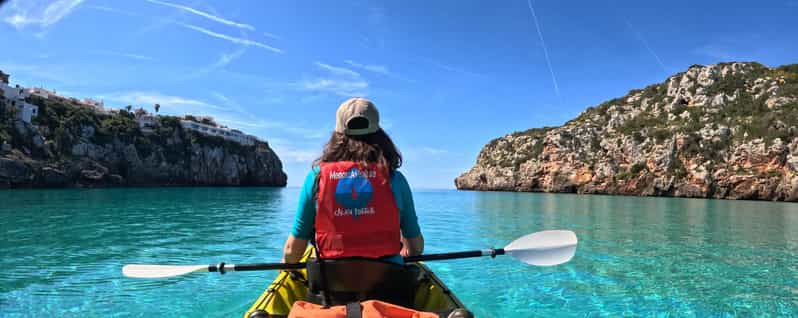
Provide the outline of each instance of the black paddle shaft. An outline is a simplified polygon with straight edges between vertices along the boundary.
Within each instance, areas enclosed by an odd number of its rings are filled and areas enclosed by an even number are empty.
[[[306,263],[294,263],[290,264],[284,263],[269,263],[247,264],[226,265],[222,263],[215,265],[208,265],[208,272],[219,272],[223,274],[228,271],[247,271],[270,270],[281,270],[302,269],[306,267]],[[487,250],[479,250],[460,252],[448,253],[430,254],[406,257],[404,259],[405,262],[412,262],[429,261],[455,259],[470,258],[486,256],[494,257],[497,255],[505,255],[505,249],[489,249]]]
[[[488,250],[478,250],[462,252],[432,254],[428,254],[416,256],[404,257],[405,262],[433,261],[438,260],[458,259],[465,258],[472,258],[476,257],[489,256],[494,257],[497,255],[505,255],[505,249],[490,249]]]
[[[306,267],[306,263],[294,263],[290,264],[284,263],[268,263],[246,264],[237,264],[232,266],[232,269],[228,264],[226,267],[224,263],[221,263],[217,265],[208,265],[208,272],[219,272],[223,274],[227,271],[248,271],[271,270],[279,270],[302,269]]]

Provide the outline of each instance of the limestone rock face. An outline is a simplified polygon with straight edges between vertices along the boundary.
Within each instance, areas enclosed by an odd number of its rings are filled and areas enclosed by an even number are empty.
[[[457,189],[500,191],[528,191],[739,199],[798,201],[798,64],[769,68],[757,63],[724,63],[716,65],[690,67],[687,71],[669,77],[665,82],[632,91],[626,96],[589,108],[576,118],[559,127],[538,128],[514,133],[495,139],[486,145],[478,155],[476,165],[455,179]]]
[[[6,188],[20,185],[30,183],[34,178],[33,170],[31,168],[27,163],[7,158],[0,158],[0,187],[4,187]]]
[[[56,168],[50,167],[42,167],[40,179],[43,184],[49,185],[54,187],[65,186],[69,181],[64,171],[62,171]]]

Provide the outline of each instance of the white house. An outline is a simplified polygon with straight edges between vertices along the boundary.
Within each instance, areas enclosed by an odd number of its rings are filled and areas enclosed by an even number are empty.
[[[82,104],[93,107],[94,108],[99,110],[104,108],[104,103],[103,101],[99,101],[89,98],[85,98],[82,100]]]
[[[17,108],[19,110],[17,114],[17,118],[27,123],[31,122],[32,118],[38,115],[38,106],[33,105],[23,101],[25,100],[16,99],[18,100],[11,100],[10,105]]]
[[[29,95],[24,89],[18,85],[12,87],[4,82],[0,82],[0,89],[3,92],[2,96],[6,99],[9,105],[18,109],[17,118],[29,123],[33,117],[37,116],[38,112],[38,107],[24,101]]]
[[[238,130],[208,125],[187,120],[181,120],[181,126],[185,129],[195,131],[207,135],[220,137],[228,140],[233,141],[245,146],[253,146],[258,139],[254,136],[245,134]]]
[[[55,92],[54,91],[50,91],[46,89],[39,87],[34,87],[26,90],[29,95],[33,95],[41,97],[46,99],[50,97],[51,96],[57,96]]]
[[[23,102],[21,111],[19,117],[22,120],[27,123],[30,123],[33,117],[36,117],[38,114],[38,106],[25,102]]]
[[[139,125],[140,130],[144,133],[152,133],[157,126],[157,118],[152,115],[146,114],[137,117],[137,121]]]
[[[3,92],[4,97],[9,100],[21,100],[27,98],[30,94],[23,88],[18,85],[13,87],[8,85],[4,83],[0,83],[0,88]]]

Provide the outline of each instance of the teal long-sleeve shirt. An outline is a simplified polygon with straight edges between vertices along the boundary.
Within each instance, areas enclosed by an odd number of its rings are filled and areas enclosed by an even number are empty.
[[[310,171],[306,177],[300,194],[298,207],[295,216],[293,227],[291,233],[294,237],[307,240],[311,240],[315,234],[315,229],[316,203],[314,199],[313,190],[315,180],[319,172],[319,167],[317,166]],[[408,183],[403,174],[398,171],[393,171],[391,178],[391,188],[399,210],[401,233],[406,238],[415,238],[421,234],[420,228],[418,222],[411,191]]]

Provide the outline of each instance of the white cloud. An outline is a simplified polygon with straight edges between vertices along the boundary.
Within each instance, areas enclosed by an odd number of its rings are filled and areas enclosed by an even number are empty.
[[[270,140],[270,146],[284,163],[309,163],[316,159],[319,155],[319,152],[314,150],[297,148],[288,144],[279,143],[271,142]]]
[[[369,84],[361,77],[360,73],[354,71],[346,68],[334,66],[320,62],[315,62],[315,66],[329,73],[325,76],[302,81],[299,85],[302,90],[311,91],[331,93],[341,96],[347,97],[356,96],[365,96]]]
[[[422,153],[429,155],[433,155],[434,156],[446,154],[448,153],[448,150],[439,148],[435,148],[426,146],[421,148]]]
[[[359,73],[349,69],[341,67],[337,67],[327,64],[316,61],[315,64],[320,68],[328,71],[334,75],[348,76],[353,77],[360,77]]]
[[[180,96],[167,95],[156,92],[137,91],[132,92],[116,93],[98,96],[98,98],[127,105],[132,105],[135,107],[150,107],[157,103],[161,105],[161,111],[166,113],[183,115],[184,114],[192,114],[213,115],[210,113],[225,109],[218,106],[210,104],[204,101]]]
[[[135,107],[143,107],[147,108],[151,107],[156,103],[161,105],[160,113],[179,115],[191,114],[192,115],[211,116],[219,123],[233,127],[262,128],[264,123],[250,120],[251,115],[243,110],[239,105],[220,93],[215,92],[211,95],[222,102],[218,104],[212,103],[193,98],[173,95],[168,95],[150,91],[133,91],[131,92],[115,93],[98,96],[98,98],[127,105],[132,105]]]
[[[237,101],[223,93],[214,91],[210,93],[226,111],[223,113],[212,114],[219,122],[231,126],[244,127],[255,130],[277,130],[294,135],[300,136],[306,139],[318,139],[324,136],[326,131],[319,129],[311,129],[305,128],[296,123],[269,121],[261,119],[247,110]]]
[[[226,104],[230,104],[234,103],[234,101],[225,95],[219,92],[212,92],[211,95],[215,98]]]
[[[237,44],[247,46],[254,46],[266,49],[276,53],[284,54],[283,50],[264,44],[260,42],[235,37],[226,35],[211,31],[207,29],[198,26],[187,24],[181,23],[177,23],[186,28],[199,32],[203,33],[210,36],[228,41]]]
[[[140,16],[139,14],[131,12],[125,11],[110,7],[97,5],[86,5],[85,8],[101,11],[115,13],[132,16]]]
[[[22,85],[44,85],[38,81],[42,80],[65,84],[76,81],[75,75],[64,65],[45,65],[40,63],[32,64],[20,64],[10,61],[0,61],[4,71],[13,75],[12,79],[16,79]],[[18,80],[21,78],[26,78],[34,83],[28,83]]]
[[[167,2],[155,0],[145,0],[148,2],[160,5],[174,8],[197,15],[211,20],[217,22],[230,26],[238,28],[253,31],[256,29],[254,27],[248,24],[240,23],[236,22],[202,11],[186,6]]]
[[[106,96],[99,96],[99,98],[111,101],[123,103],[123,105],[132,105],[137,108],[138,107],[150,108],[156,103],[161,105],[160,112],[161,114],[209,116],[213,117],[217,123],[244,130],[262,128],[262,123],[253,120],[250,114],[247,113],[227,97],[219,93],[212,94],[222,102],[222,106],[194,98],[171,95],[167,95],[156,92],[141,92],[135,91],[133,92],[117,93]]]
[[[344,62],[354,67],[363,69],[368,71],[385,75],[389,75],[390,73],[387,67],[386,66],[378,65],[363,64],[355,62],[351,60],[347,60]]]
[[[91,53],[102,55],[122,57],[131,59],[140,60],[154,60],[154,58],[153,57],[137,54],[122,52],[100,50],[96,51],[91,51]]]
[[[212,66],[213,68],[217,68],[225,66],[229,64],[240,57],[245,53],[246,49],[244,48],[240,48],[240,49],[230,53],[222,53],[219,58]]]
[[[155,92],[132,91],[96,97],[108,101],[113,101],[150,109],[156,102],[162,106],[160,110],[160,114],[180,115],[189,114],[201,116],[211,116],[219,124],[238,129],[267,141],[284,163],[309,163],[318,156],[318,145],[321,139],[329,135],[329,130],[320,127],[310,128],[303,127],[301,123],[294,122],[272,121],[261,119],[246,110],[234,99],[220,92],[210,92],[215,102],[210,102],[194,98],[163,94]],[[280,136],[294,136],[289,139],[281,139]]]
[[[400,149],[402,150],[402,154],[404,155],[408,162],[412,162],[425,161],[430,162],[436,160],[442,162],[446,160],[449,160],[448,156],[452,153],[447,149],[429,146],[413,146],[403,147],[400,145]]]
[[[346,60],[345,63],[353,67],[382,75],[390,77],[411,83],[415,83],[417,82],[408,78],[392,72],[389,70],[387,66],[374,64],[366,64],[360,63],[350,60]]]
[[[241,106],[241,104],[229,97],[219,92],[214,91],[210,94],[217,100],[218,100],[220,104],[226,108],[231,110],[239,114],[252,118],[254,118],[254,116]]]
[[[728,34],[714,38],[712,40],[690,50],[692,54],[710,58],[708,62],[712,63],[734,61],[763,60],[769,55],[768,48],[764,46],[752,46],[751,43],[764,43],[766,35],[744,32],[738,33]]]
[[[256,118],[255,116],[247,113],[243,116],[238,115],[234,116],[229,114],[224,114],[216,116],[219,121],[232,126],[244,127],[258,130],[265,129],[278,130],[289,134],[303,137],[304,139],[315,140],[321,139],[327,135],[330,131],[319,129],[312,129],[303,127],[296,123],[292,123],[272,121],[268,121]]]
[[[717,61],[731,61],[735,59],[735,56],[730,49],[718,45],[710,44],[693,49],[693,54],[703,55],[711,58]]]
[[[222,68],[236,60],[242,56],[246,52],[247,48],[246,46],[241,47],[234,51],[229,53],[222,53],[219,57],[215,62],[211,64],[201,68],[191,73],[187,78],[193,78],[201,76]]]
[[[42,1],[17,1],[11,2],[11,7],[12,14],[2,19],[19,30],[28,26],[36,26],[45,29],[61,20],[68,15],[84,1],[82,0],[58,0],[47,3]]]
[[[433,59],[419,56],[417,56],[416,59],[431,65],[450,72],[476,77],[487,77],[483,74],[476,73],[465,69],[442,63]]]
[[[95,5],[89,5],[85,7],[99,11],[114,12],[119,12],[120,10],[105,6]]]
[[[383,117],[380,120],[380,127],[386,130],[389,130],[393,128],[393,121],[387,118]]]
[[[315,80],[303,81],[302,86],[305,90],[329,92],[345,97],[360,96],[366,96],[365,89],[368,89],[368,83],[360,79],[351,80],[347,79],[336,79],[320,78]]]
[[[281,37],[272,33],[267,32],[263,32],[263,35],[270,38],[277,40],[280,40],[281,38]]]

